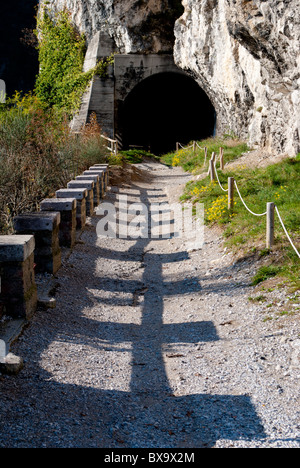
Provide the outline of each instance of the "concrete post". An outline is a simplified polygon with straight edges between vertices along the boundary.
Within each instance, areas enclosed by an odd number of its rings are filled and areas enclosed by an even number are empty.
[[[89,180],[80,181],[76,180],[73,180],[68,183],[67,186],[68,189],[86,189],[88,190],[88,194],[86,200],[86,212],[87,216],[93,216],[94,212],[94,188],[95,184],[93,180],[89,179]]]
[[[224,150],[221,146],[220,148],[220,168],[223,172],[224,168]]]
[[[215,169],[214,163],[214,159],[211,159],[209,163],[209,169],[211,181],[215,181],[216,180]]]
[[[206,147],[204,148],[205,154],[205,163],[206,163],[208,155],[208,148]]]
[[[89,168],[89,170],[103,170],[105,173],[105,192],[109,183],[109,165],[105,164],[99,165],[101,164],[97,165],[96,165]]]
[[[25,235],[29,234],[34,235],[35,241],[35,253],[34,257],[36,265],[36,271],[42,273],[46,272],[51,274],[55,274],[61,266],[61,250],[59,244],[59,236],[60,214],[59,212],[35,212],[33,213],[27,213],[15,217],[13,221],[14,227],[16,234],[20,234]]]
[[[274,243],[274,239],[275,219],[275,204],[271,202],[272,203],[267,203],[267,228],[266,241],[266,245],[267,249],[271,249],[273,247]]]
[[[235,179],[231,177],[229,177],[228,180],[228,210],[232,211],[234,207],[234,183]]]
[[[95,184],[94,189],[94,206],[97,207],[100,203],[100,176],[97,174],[92,174],[86,175],[84,174],[76,177],[76,181],[80,181],[93,180]]]
[[[76,227],[79,231],[85,226],[86,222],[86,199],[88,195],[88,189],[61,189],[56,192],[57,199],[68,199],[72,198],[76,199],[77,204],[76,215]]]
[[[75,244],[76,238],[76,216],[77,202],[75,198],[55,198],[51,199],[46,199],[41,202],[40,207],[40,211],[51,212],[60,212],[61,218],[59,233],[59,238],[60,246],[71,248],[73,248]]]
[[[30,319],[36,310],[37,304],[37,288],[35,283],[34,266],[34,257],[35,241],[33,235],[14,235],[10,236],[0,236],[0,275],[1,279],[0,300],[0,319],[1,313],[14,318],[23,318]]]
[[[98,175],[99,177],[99,189],[100,199],[104,198],[105,192],[105,173],[103,169],[93,169],[95,170],[90,170],[84,171],[83,175],[87,176],[92,175]]]

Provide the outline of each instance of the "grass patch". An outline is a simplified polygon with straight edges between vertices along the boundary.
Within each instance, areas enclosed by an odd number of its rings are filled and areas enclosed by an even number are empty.
[[[259,284],[272,277],[274,277],[278,275],[278,273],[280,273],[282,269],[278,266],[275,266],[272,265],[268,266],[262,266],[258,271],[254,277],[252,279],[252,285],[254,286]]]
[[[264,295],[260,295],[255,297],[251,297],[247,298],[250,300],[248,301],[257,302],[264,302],[266,301],[266,297]]]
[[[188,183],[182,196],[181,201],[193,203],[204,203],[205,209],[205,223],[209,225],[218,224],[222,226],[225,239],[225,245],[230,248],[239,256],[256,255],[257,260],[265,264],[253,279],[253,284],[257,284],[277,275],[287,278],[289,286],[295,290],[300,289],[300,261],[287,239],[277,216],[275,214],[275,246],[270,252],[266,247],[266,216],[256,217],[247,211],[235,190],[234,209],[230,212],[227,207],[227,193],[223,192],[217,182],[211,182],[210,177],[206,176],[201,180]],[[255,213],[265,213],[267,202],[275,202],[286,227],[298,250],[300,249],[300,154],[294,158],[288,158],[281,162],[264,168],[253,169],[240,166],[233,169],[225,168],[224,172],[218,170],[220,182],[224,189],[227,189],[228,177],[234,177],[244,200],[247,206]],[[192,169],[191,172],[199,172],[204,160],[201,154],[191,155],[191,149],[183,153],[179,152],[167,155],[161,159],[166,163],[172,162],[173,166],[180,165],[186,170]],[[230,148],[225,149],[224,153],[229,158],[225,162],[235,159],[246,149],[240,141],[230,141]],[[208,158],[212,151],[218,153],[221,141],[224,149],[226,140],[213,140],[208,153]],[[205,145],[210,141],[206,140],[199,145]]]
[[[134,164],[142,163],[145,158],[151,158],[159,160],[159,158],[153,154],[145,151],[143,150],[134,149],[130,150],[122,151],[119,153],[123,160],[125,160],[127,163]]]
[[[196,146],[196,151],[191,148],[182,148],[178,151],[166,154],[160,158],[164,164],[175,167],[180,166],[186,171],[196,174],[199,174],[208,170],[209,160],[213,152],[219,155],[220,147],[222,147],[224,151],[224,163],[230,162],[240,157],[245,152],[249,151],[247,144],[237,139],[223,137],[221,138],[210,138],[197,143],[202,149]],[[205,152],[204,148],[207,148],[207,158],[205,162]]]

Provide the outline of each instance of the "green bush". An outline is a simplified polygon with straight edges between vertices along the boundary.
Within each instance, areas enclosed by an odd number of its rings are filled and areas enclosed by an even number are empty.
[[[10,99],[5,106],[1,106],[0,113],[0,230],[2,234],[12,232],[12,218],[22,212],[37,210],[41,200],[47,197],[53,197],[56,190],[66,186],[67,182],[95,163],[101,163],[106,161],[107,150],[100,134],[100,130],[94,118],[79,137],[70,132],[68,119],[63,119],[54,111],[45,111],[36,97],[30,95],[22,97],[17,93],[14,98]]]
[[[125,150],[120,152],[120,154],[125,161],[132,164],[137,164],[142,162],[144,158],[149,158],[160,159],[154,155],[153,154],[143,150],[133,149],[131,150]]]
[[[0,104],[0,233],[12,233],[12,218],[20,213],[37,210],[41,199],[54,196],[57,189],[66,186],[67,182],[95,163],[107,162],[107,150],[95,115],[91,116],[91,121],[79,135],[72,135],[69,124],[70,119],[79,106],[85,89],[95,74],[105,78],[108,66],[113,60],[113,56],[100,61],[94,69],[86,73],[82,72],[85,53],[85,39],[72,24],[69,13],[65,10],[56,14],[53,19],[45,8],[38,19],[36,34],[39,38],[39,50],[40,70],[34,91],[24,96],[18,92],[4,104]]]
[[[53,108],[67,114],[72,115],[80,106],[82,96],[95,74],[105,77],[107,72],[108,65],[113,63],[113,56],[107,58],[100,61],[95,68],[87,72],[83,72],[83,66],[86,50],[86,41],[84,35],[80,34],[72,23],[70,17],[70,13],[66,10],[61,11],[52,19],[45,8],[38,18],[37,29],[36,33],[39,39],[39,46],[38,44],[39,55],[40,71],[36,81],[35,92],[41,103],[48,108]]]
[[[280,273],[282,269],[278,266],[275,266],[271,265],[269,266],[262,266],[258,271],[254,277],[252,279],[252,284],[253,286],[261,283],[270,278],[274,277],[279,273]]]

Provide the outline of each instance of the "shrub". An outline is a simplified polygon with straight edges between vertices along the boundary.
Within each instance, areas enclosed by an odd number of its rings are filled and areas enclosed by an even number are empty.
[[[271,266],[262,266],[258,271],[254,277],[252,279],[252,285],[256,285],[272,277],[274,277],[280,273],[281,269],[279,266],[269,265]]]
[[[100,129],[94,117],[80,137],[71,133],[68,123],[68,119],[59,118],[55,111],[45,111],[39,103],[38,99],[30,95],[22,97],[18,94],[2,107],[0,114],[0,230],[3,234],[12,232],[12,218],[22,212],[37,210],[40,202],[43,198],[54,196],[56,190],[67,185],[68,181],[95,163],[100,163],[105,161],[107,151],[100,135]]]
[[[106,76],[108,65],[113,62],[113,57],[101,60],[95,68],[86,73],[82,72],[85,53],[85,38],[76,29],[70,19],[70,13],[66,10],[59,12],[52,18],[45,7],[38,18],[37,31],[40,68],[34,92],[23,96],[18,92],[4,104],[0,104],[0,233],[12,233],[12,218],[19,213],[38,209],[40,201],[44,198],[54,196],[56,190],[66,185],[68,181],[92,165],[106,161],[107,150],[95,115],[91,115],[91,121],[79,135],[72,134],[69,125],[70,119],[81,103],[81,97],[94,75]]]

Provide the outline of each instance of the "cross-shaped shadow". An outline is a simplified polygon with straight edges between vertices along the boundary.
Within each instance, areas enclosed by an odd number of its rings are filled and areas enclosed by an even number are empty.
[[[142,310],[142,317],[140,325],[109,322],[102,322],[98,332],[108,348],[118,343],[130,343],[132,351],[131,363],[132,369],[129,398],[135,398],[138,406],[144,410],[139,414],[134,414],[133,433],[126,436],[126,446],[141,447],[139,440],[151,444],[152,432],[157,426],[163,432],[170,435],[170,446],[172,446],[172,437],[177,433],[176,444],[178,444],[178,429],[182,431],[179,444],[183,447],[213,447],[217,439],[260,439],[264,437],[264,431],[250,398],[246,395],[239,396],[229,395],[195,394],[176,397],[170,385],[165,366],[163,351],[173,344],[212,342],[219,340],[213,321],[200,321],[188,323],[165,324],[163,320],[164,306],[164,298],[172,296],[177,297],[183,294],[201,292],[201,286],[197,278],[183,279],[179,281],[165,281],[163,273],[163,265],[188,259],[189,255],[186,251],[173,253],[156,253],[148,247],[152,239],[139,239],[127,251],[117,254],[103,248],[100,254],[107,258],[111,256],[119,261],[137,261],[137,257],[143,260],[144,272],[141,281],[118,278],[113,282],[110,277],[100,274],[98,288],[113,293],[114,304],[119,293],[123,295],[117,305],[130,306],[140,306]],[[147,190],[136,187],[140,194],[139,198],[148,205],[153,198],[147,196]],[[110,298],[103,298],[100,293],[99,303],[110,303]],[[144,412],[148,414],[148,423]],[[249,430],[247,421],[251,421]]]
[[[183,278],[175,281],[163,275],[163,266],[169,263],[179,264],[190,255],[185,251],[170,253],[151,249],[150,239],[140,239],[117,252],[115,242],[103,242],[97,238],[95,228],[98,218],[93,218],[93,227],[87,228],[85,235],[85,244],[76,248],[70,261],[76,263],[73,268],[69,267],[57,276],[61,284],[57,297],[57,308],[49,314],[37,314],[15,351],[25,358],[25,369],[17,378],[0,382],[0,397],[5,404],[0,405],[1,447],[34,447],[183,448],[214,447],[217,440],[260,440],[265,438],[264,429],[249,396],[190,392],[174,392],[165,361],[168,352],[172,355],[178,346],[202,343],[214,343],[220,341],[213,321],[166,323],[164,315],[164,300],[202,292],[199,278]],[[142,275],[122,274],[122,265],[126,262],[143,264]],[[101,311],[111,307],[111,315],[123,313],[123,320],[101,321]],[[126,323],[126,312],[129,308],[135,309],[139,319],[132,323]],[[151,201],[148,190],[136,185],[136,189],[144,203]],[[109,275],[112,265],[118,268],[118,273]],[[118,367],[118,353],[122,354],[120,361],[125,369]],[[110,381],[108,361],[114,372]],[[129,375],[127,387],[123,377]],[[97,256],[98,268],[92,263]],[[112,195],[108,200],[114,202]]]

